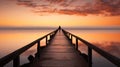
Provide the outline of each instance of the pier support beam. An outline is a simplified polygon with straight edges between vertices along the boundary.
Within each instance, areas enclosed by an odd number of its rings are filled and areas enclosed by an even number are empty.
[[[20,63],[20,57],[18,56],[14,59],[13,60],[13,67],[19,67]]]
[[[47,37],[46,35],[46,47],[48,43]]]
[[[73,38],[71,34],[71,44],[73,39]]]
[[[88,59],[89,67],[92,67],[92,50],[89,46],[88,48]]]
[[[40,54],[40,41],[38,41],[37,46],[37,55],[39,58]]]
[[[76,50],[78,50],[78,38],[76,38]]]

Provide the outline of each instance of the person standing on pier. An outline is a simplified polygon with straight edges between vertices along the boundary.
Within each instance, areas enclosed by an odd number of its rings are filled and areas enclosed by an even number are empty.
[[[59,31],[60,33],[61,27],[60,25],[58,29]]]
[[[60,31],[61,27],[60,25],[58,29],[59,29]]]

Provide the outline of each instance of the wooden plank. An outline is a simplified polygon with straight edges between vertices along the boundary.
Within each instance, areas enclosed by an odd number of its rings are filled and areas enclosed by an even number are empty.
[[[71,45],[70,41],[66,38],[62,31],[58,31],[56,35],[52,41],[49,46],[48,46],[44,49],[43,50],[41,54],[40,53],[40,58],[38,58],[40,59],[36,58],[34,63],[29,65],[31,65],[31,67],[88,67],[88,66],[87,62],[83,59],[83,57],[79,55],[75,48],[74,49],[73,45]]]

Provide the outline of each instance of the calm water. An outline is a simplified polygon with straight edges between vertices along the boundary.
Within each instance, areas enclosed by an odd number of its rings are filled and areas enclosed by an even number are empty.
[[[18,30],[20,31],[16,30],[0,30],[0,58],[12,52],[17,49],[22,47],[37,39],[50,32],[54,30]],[[119,57],[120,59],[120,31],[114,31],[112,30],[113,31],[108,30],[110,31],[104,30],[98,30],[100,31],[94,30],[95,31],[91,30],[92,31],[88,30],[67,30],[86,40],[92,43],[102,49],[110,53],[115,56]],[[114,67],[116,66],[112,64],[107,60],[95,52],[93,52],[93,67]],[[20,56],[21,60],[21,64],[26,63],[28,62],[27,57],[32,54],[33,56],[36,52],[36,46],[34,46],[25,52]],[[79,50],[82,52],[87,54],[87,48],[83,43],[79,42]],[[6,65],[6,67],[10,67],[12,66],[11,63],[13,62],[10,62],[10,63]],[[44,40],[40,43],[43,45],[45,45],[45,40]],[[75,43],[75,38],[74,41]]]

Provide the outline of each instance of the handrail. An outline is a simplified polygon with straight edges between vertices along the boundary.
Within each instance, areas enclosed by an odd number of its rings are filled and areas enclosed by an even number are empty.
[[[13,60],[13,65],[14,67],[19,67],[19,57],[21,54],[33,46],[32,46],[35,45],[36,43],[38,43],[38,46],[37,46],[37,53],[40,53],[38,52],[40,48],[40,42],[43,38],[46,38],[46,40],[47,40],[47,36],[49,36],[50,35],[50,37],[52,39],[52,38],[56,33],[58,30],[57,28],[56,30],[49,33],[44,36],[30,43],[31,43],[11,53],[6,56],[4,56],[3,58],[0,58],[0,67],[2,67],[11,61],[10,61]],[[46,42],[47,42],[47,41]]]
[[[88,46],[88,59],[89,67],[92,67],[92,48],[94,50],[101,55],[114,64],[119,67],[120,67],[120,59],[118,57],[114,56],[103,50],[97,47],[83,39],[67,31],[66,31],[63,29],[64,34],[70,39],[71,39],[72,42],[72,37],[75,37],[76,38],[76,42],[78,42],[78,40],[79,40],[84,43],[84,44]],[[76,44],[77,48],[75,49],[78,49],[78,44]]]

